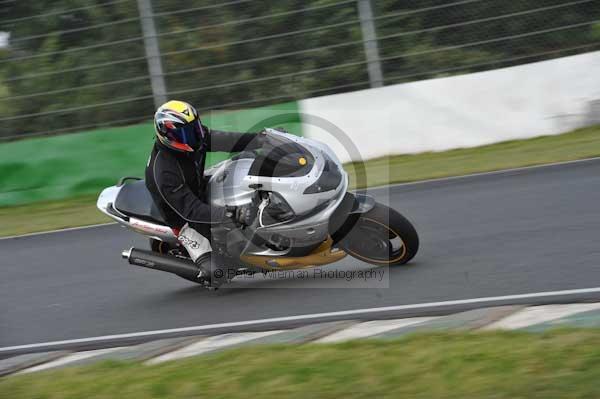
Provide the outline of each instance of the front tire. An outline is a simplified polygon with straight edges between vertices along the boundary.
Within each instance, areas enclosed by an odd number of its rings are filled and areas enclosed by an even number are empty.
[[[411,222],[398,212],[382,204],[376,203],[373,209],[361,215],[346,237],[340,243],[341,248],[353,257],[374,265],[401,265],[410,261],[417,253],[419,246],[419,237]]]

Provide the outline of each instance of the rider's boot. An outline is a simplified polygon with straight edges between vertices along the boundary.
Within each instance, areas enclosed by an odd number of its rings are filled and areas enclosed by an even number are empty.
[[[197,277],[198,279],[210,281],[211,271],[211,252],[207,252],[199,257],[194,262],[198,268],[198,273]]]
[[[212,256],[212,252],[208,252],[196,259],[195,263],[198,268],[198,279],[203,280],[208,287],[216,289],[224,283],[226,282],[226,277],[221,269],[217,268],[213,261]]]

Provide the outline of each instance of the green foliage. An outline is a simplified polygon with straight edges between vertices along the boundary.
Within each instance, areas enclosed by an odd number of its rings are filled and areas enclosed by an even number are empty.
[[[342,3],[338,0],[311,0],[251,1],[229,6],[208,7],[217,4],[206,0],[183,2],[172,0],[153,0],[167,86],[171,96],[192,102],[202,109],[245,108],[369,87],[356,1]],[[98,2],[99,6],[91,7],[89,0],[12,1],[4,6],[4,21],[0,20],[0,31],[11,32],[10,47],[0,57],[0,137],[33,133],[78,131],[105,125],[124,125],[146,120],[154,110],[136,1]],[[592,1],[553,8],[566,2],[559,0],[477,1],[445,7],[449,2],[441,0],[372,0],[386,84],[471,72],[562,56],[597,49],[600,33],[597,23],[531,36],[531,32],[549,30],[600,19],[600,2]],[[42,18],[30,17],[49,13],[54,13]],[[66,14],[55,13],[79,8]]]
[[[3,104],[3,105],[0,109],[0,118],[6,117],[10,117],[13,114],[14,110],[12,104]],[[8,97],[10,94],[8,86],[4,83],[2,82],[3,78],[3,75],[1,70],[0,73],[0,98],[4,97]]]
[[[77,11],[65,14],[14,22],[7,28],[11,32],[10,47],[6,57],[16,60],[0,64],[0,70],[10,79],[7,83],[11,96],[26,96],[12,100],[0,100],[0,108],[10,103],[15,110],[14,114],[24,118],[9,121],[0,127],[0,135],[24,134],[68,129],[73,126],[93,126],[98,123],[134,117],[133,122],[148,119],[147,109],[152,108],[152,99],[135,100],[123,105],[82,109],[77,112],[43,115],[32,118],[27,114],[49,112],[115,100],[115,93],[122,93],[121,98],[134,98],[151,94],[148,82],[126,80],[147,75],[146,62],[143,58],[144,51],[140,41],[67,52],[65,50],[94,46],[131,37],[141,36],[139,20],[110,27],[68,32],[90,26],[137,16],[136,2],[132,1]],[[16,2],[11,5],[10,19],[20,18],[86,6],[90,2],[81,0],[57,0],[59,1]],[[117,79],[125,80],[117,85],[100,85],[83,89],[70,89]],[[118,65],[119,60],[140,56],[140,61]],[[73,69],[96,65],[96,68],[79,71]],[[59,31],[65,32],[41,37],[36,37]],[[46,95],[34,95],[37,93],[50,93]]]

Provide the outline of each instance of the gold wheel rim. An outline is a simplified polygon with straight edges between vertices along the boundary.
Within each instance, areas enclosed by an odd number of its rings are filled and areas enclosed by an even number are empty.
[[[355,257],[370,263],[387,264],[393,263],[398,261],[404,258],[407,252],[407,249],[405,243],[400,234],[397,233],[387,225],[376,220],[369,218],[362,218],[363,220],[367,220],[375,223],[384,227],[395,235],[399,238],[402,244],[402,251],[401,255],[393,259],[385,261],[372,259],[361,255],[349,249],[346,251]]]

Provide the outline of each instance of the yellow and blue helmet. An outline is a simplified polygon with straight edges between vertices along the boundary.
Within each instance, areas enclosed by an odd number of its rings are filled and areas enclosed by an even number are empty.
[[[156,133],[158,140],[164,145],[171,149],[181,152],[193,152],[200,148],[204,142],[208,133],[202,125],[196,109],[188,103],[181,101],[171,100],[159,107],[155,114],[154,120]]]

